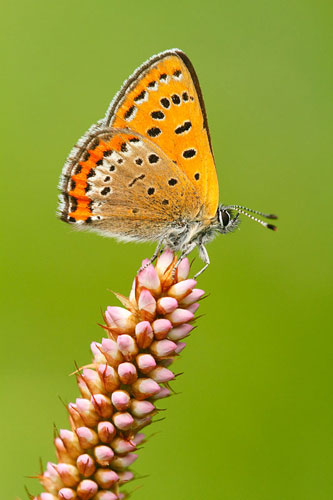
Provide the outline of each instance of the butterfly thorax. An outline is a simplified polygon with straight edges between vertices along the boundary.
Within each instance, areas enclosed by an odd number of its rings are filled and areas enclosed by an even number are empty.
[[[214,238],[219,229],[219,222],[216,216],[212,219],[208,220],[198,220],[194,221],[188,220],[181,221],[169,228],[166,233],[163,239],[163,243],[168,247],[174,251],[185,251],[190,246],[199,246],[206,243]]]

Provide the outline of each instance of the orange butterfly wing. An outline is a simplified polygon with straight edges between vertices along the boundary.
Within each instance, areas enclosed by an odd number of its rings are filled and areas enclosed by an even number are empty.
[[[157,144],[178,166],[184,172],[195,187],[202,203],[201,215],[203,219],[209,219],[215,216],[218,204],[218,183],[210,139],[205,108],[197,76],[191,63],[184,53],[176,49],[164,52],[150,59],[140,67],[136,71],[125,83],[120,91],[112,102],[105,118],[105,125],[114,128],[128,128],[138,132]]]

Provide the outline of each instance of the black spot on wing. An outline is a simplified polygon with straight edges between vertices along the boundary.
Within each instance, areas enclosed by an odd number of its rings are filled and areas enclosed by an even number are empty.
[[[144,100],[147,93],[144,89],[140,94],[137,95],[134,99],[135,102],[139,102]]]
[[[168,109],[170,106],[170,100],[167,98],[162,98],[160,101],[161,105],[166,109]]]
[[[126,120],[130,119],[133,114],[135,110],[135,106],[133,105],[125,112],[124,116],[125,120]]]
[[[145,178],[145,174],[142,174],[138,176],[133,179],[128,185],[130,187],[131,187],[139,180],[143,180]]]
[[[190,149],[188,149],[184,151],[182,155],[183,155],[184,158],[189,159],[195,156],[196,154],[196,150],[192,148]]]
[[[175,133],[178,134],[182,134],[190,130],[192,126],[191,122],[190,121],[186,121],[183,123],[184,124],[179,126],[175,129]]]
[[[178,180],[174,178],[170,178],[168,181],[168,184],[171,186],[173,186],[177,184]]]
[[[149,155],[148,158],[149,163],[153,164],[158,162],[160,158],[155,154],[153,153]]]
[[[155,111],[154,110],[151,114],[151,116],[153,119],[162,120],[166,117],[165,116],[163,112],[159,110]]]
[[[178,94],[174,94],[171,96],[172,102],[176,105],[180,105],[181,101],[179,96]]]
[[[95,170],[92,168],[91,168],[88,173],[87,176],[87,178],[90,178],[95,176],[96,174]]]
[[[160,135],[162,131],[161,130],[161,129],[157,127],[153,127],[147,130],[147,134],[151,137],[156,137]]]

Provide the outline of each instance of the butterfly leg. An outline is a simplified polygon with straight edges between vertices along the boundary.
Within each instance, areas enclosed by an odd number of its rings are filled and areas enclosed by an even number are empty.
[[[174,278],[176,271],[181,262],[187,255],[191,253],[192,250],[196,247],[196,243],[194,242],[193,242],[189,244],[184,251],[183,251],[174,267],[172,274],[173,279]]]
[[[163,246],[164,240],[165,239],[161,239],[158,243],[153,255],[152,256],[149,260],[149,262],[143,266],[142,265],[138,271],[139,272],[145,269],[146,268],[156,260],[157,256],[158,256],[162,246]]]
[[[162,245],[163,247],[164,239],[160,239],[158,243],[153,255],[150,260],[150,263],[153,263],[159,255]]]
[[[204,262],[205,264],[203,268],[197,273],[195,274],[194,278],[198,277],[201,274],[205,271],[210,264],[210,261],[209,256],[207,250],[203,244],[200,244],[199,248],[200,252],[200,256]]]

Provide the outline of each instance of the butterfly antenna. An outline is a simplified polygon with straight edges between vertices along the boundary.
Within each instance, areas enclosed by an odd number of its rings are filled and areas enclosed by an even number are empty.
[[[256,222],[269,229],[276,231],[278,229],[275,225],[267,223],[248,213],[241,207],[237,205],[232,205],[234,206],[226,207],[228,208],[236,210],[237,212],[242,214],[246,216],[252,220]],[[272,214],[267,215],[257,211],[251,210],[251,212],[255,213],[270,219],[275,219],[278,217]]]
[[[278,216],[273,214],[266,214],[262,212],[248,208],[248,207],[237,205],[231,205],[226,208],[228,208],[233,209],[239,211],[239,209],[242,210],[246,210],[244,211],[254,213],[268,219],[278,219]],[[246,214],[244,214],[248,216],[250,215]]]

